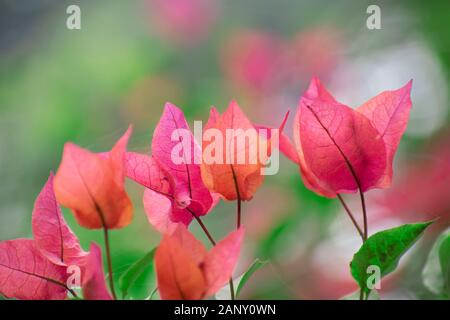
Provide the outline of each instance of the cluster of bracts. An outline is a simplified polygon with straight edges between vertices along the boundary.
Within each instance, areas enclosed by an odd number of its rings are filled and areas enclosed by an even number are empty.
[[[250,201],[265,179],[261,170],[265,165],[265,158],[252,163],[198,163],[194,158],[202,157],[202,151],[218,141],[192,139],[187,143],[172,140],[175,130],[190,130],[181,110],[168,102],[153,135],[150,155],[127,152],[127,144],[132,132],[131,126],[109,152],[95,153],[71,143],[65,145],[60,166],[55,176],[51,175],[38,197],[32,215],[33,239],[17,239],[0,242],[0,293],[8,298],[27,299],[64,299],[80,292],[70,287],[68,267],[77,266],[81,273],[80,285],[83,299],[115,299],[115,294],[108,236],[108,230],[124,228],[132,221],[133,207],[125,189],[125,179],[129,178],[145,187],[143,199],[145,212],[151,225],[163,235],[154,258],[159,295],[163,299],[203,299],[211,296],[229,283],[238,259],[244,236],[244,228],[241,224],[241,201]],[[308,188],[320,195],[332,198],[344,193],[360,192],[361,196],[371,188],[389,188],[392,178],[392,163],[398,145],[407,125],[411,103],[410,96],[411,82],[398,90],[382,92],[359,107],[354,109],[336,101],[315,77],[298,104],[293,127],[294,144],[283,131],[285,120],[280,127],[279,141],[275,144],[270,135],[261,136],[267,143],[268,148],[278,147],[289,159],[298,164],[303,181]],[[217,244],[200,218],[209,214],[220,200],[237,202],[237,227]],[[105,254],[108,264],[110,286],[106,284],[100,246],[92,244],[88,253],[82,249],[78,239],[65,222],[59,205],[69,208],[81,226],[90,229],[103,229],[105,236]],[[205,130],[212,128],[224,133],[228,129],[256,130],[260,128],[247,118],[236,103],[232,102],[222,115],[213,107]],[[210,251],[187,230],[193,219],[199,223],[213,245]],[[181,154],[189,156],[181,163],[173,163],[173,149],[181,146]],[[368,238],[366,220],[362,228],[354,221],[363,241]],[[253,152],[247,144],[243,149],[230,151],[244,153]],[[366,212],[363,202],[364,218]]]

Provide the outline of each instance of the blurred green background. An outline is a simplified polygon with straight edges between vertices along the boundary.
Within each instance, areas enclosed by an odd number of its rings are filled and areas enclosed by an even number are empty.
[[[287,109],[294,110],[312,75],[318,75],[339,101],[355,107],[383,90],[396,89],[414,78],[412,94],[413,108],[409,125],[396,158],[393,190],[369,192],[370,232],[402,223],[441,217],[438,223],[405,259],[398,271],[383,283],[381,298],[434,298],[434,293],[423,283],[421,275],[430,248],[441,231],[448,227],[450,203],[450,173],[449,104],[450,74],[450,3],[446,1],[338,1],[202,0],[62,1],[52,0],[26,1],[0,0],[0,240],[31,236],[31,214],[34,201],[50,171],[58,168],[64,142],[70,141],[95,151],[108,150],[131,122],[135,128],[128,150],[149,152],[153,129],[161,114],[164,102],[169,101],[182,108],[189,121],[207,119],[209,107],[215,104],[222,112],[231,99],[235,99],[253,122],[278,125]],[[280,173],[268,177],[252,201],[243,205],[243,222],[247,229],[247,237],[236,275],[244,271],[255,258],[268,259],[269,263],[257,273],[243,293],[242,298],[285,299],[335,299],[356,289],[348,270],[348,264],[359,245],[358,237],[336,200],[319,197],[305,188],[294,164],[282,158]],[[142,187],[126,182],[135,206],[135,219],[129,227],[111,233],[115,279],[133,262],[157,245],[160,236],[147,222],[142,206]],[[234,203],[222,203],[204,220],[217,239],[226,235],[234,226]],[[91,241],[103,244],[101,232],[86,230],[78,226],[69,211],[64,215],[86,249]],[[155,286],[153,277],[144,275],[130,293],[133,299],[145,298]],[[382,30],[369,30],[366,26],[367,8],[371,3],[380,5]],[[81,7],[81,30],[68,30],[66,7],[75,3]],[[347,196],[350,205],[359,213],[358,197]],[[193,223],[192,230],[207,243],[198,226]],[[286,132],[293,134],[290,120]]]

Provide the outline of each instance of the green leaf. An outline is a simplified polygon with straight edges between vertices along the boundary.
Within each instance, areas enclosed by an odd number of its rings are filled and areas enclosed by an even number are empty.
[[[235,294],[236,298],[238,297],[240,292],[253,274],[259,269],[268,263],[268,261],[263,261],[259,259],[255,259],[254,261],[248,269],[248,270],[233,280],[234,287],[236,291]],[[230,296],[231,297],[229,284],[226,284],[223,288],[218,291],[215,296],[216,300],[230,300]]]
[[[129,290],[143,272],[148,271],[153,272],[153,261],[156,249],[156,247],[142,258],[134,263],[123,273],[119,279],[119,287],[122,293],[124,299],[127,295]]]
[[[238,286],[236,290],[236,297],[238,297],[241,291],[250,278],[257,270],[266,265],[268,261],[262,261],[256,258],[247,271],[243,273],[239,282]]]
[[[368,266],[377,266],[380,270],[380,276],[382,277],[395,270],[401,257],[415,242],[422,233],[432,222],[424,222],[426,223],[408,224],[379,232],[369,237],[354,256],[350,265],[351,273],[361,289],[368,293],[371,291],[367,286],[367,281],[371,274],[368,270]]]
[[[439,250],[439,259],[442,273],[444,282],[443,284],[444,292],[449,298],[450,296],[450,235],[449,233],[442,241]]]

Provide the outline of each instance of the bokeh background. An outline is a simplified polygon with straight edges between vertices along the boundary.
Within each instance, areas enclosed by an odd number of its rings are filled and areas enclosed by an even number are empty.
[[[450,57],[450,3],[446,1],[382,1],[200,0],[63,1],[59,0],[0,0],[0,240],[31,236],[31,214],[34,201],[50,171],[58,168],[64,142],[71,141],[95,151],[108,150],[131,122],[135,129],[128,149],[148,153],[153,130],[161,114],[164,102],[170,101],[182,108],[189,121],[207,119],[209,107],[213,104],[223,111],[231,99],[235,99],[254,122],[277,126],[287,110],[294,110],[312,75],[318,75],[339,101],[355,107],[383,90],[398,88],[413,78],[411,119],[395,160],[394,187],[389,190],[369,192],[370,232],[404,223],[439,218],[426,235],[402,261],[399,269],[382,283],[381,298],[424,299],[436,297],[422,276],[430,249],[438,235],[449,226],[450,198],[450,125],[449,121]],[[348,263],[360,244],[359,238],[336,200],[319,197],[305,188],[294,164],[283,158],[279,175],[268,177],[252,201],[243,205],[243,222],[247,229],[246,241],[236,275],[244,271],[255,258],[269,260],[268,264],[256,273],[243,292],[242,299],[336,299],[357,289],[348,271]],[[129,265],[157,245],[160,235],[147,223],[142,206],[142,188],[128,181],[127,186],[135,205],[135,219],[126,229],[111,232],[115,280]],[[215,237],[220,239],[234,227],[235,203],[222,203],[205,220]],[[85,230],[78,226],[68,210],[64,210],[65,216],[87,250],[91,240],[103,244],[101,232]],[[130,294],[133,299],[145,298],[155,286],[153,276],[149,273],[142,276]],[[366,26],[368,4],[378,4],[381,9],[382,30],[369,30]],[[81,7],[81,30],[68,30],[66,9],[72,3]],[[358,196],[346,196],[358,217],[360,213]],[[192,230],[207,244],[201,230],[193,223]],[[292,136],[292,125],[289,121],[287,133]]]

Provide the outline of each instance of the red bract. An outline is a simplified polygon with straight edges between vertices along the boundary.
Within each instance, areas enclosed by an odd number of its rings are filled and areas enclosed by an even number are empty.
[[[68,289],[66,283],[67,276],[66,267],[70,265],[83,267],[87,253],[82,250],[78,240],[66,223],[62,215],[60,207],[56,201],[53,189],[53,174],[51,173],[46,183],[36,200],[32,216],[33,235],[35,239],[18,239],[0,243],[0,292],[8,297],[23,299],[64,299]]]
[[[76,265],[80,264],[87,253],[82,250],[78,239],[73,233],[66,223],[62,215],[59,205],[56,201],[53,189],[53,174],[51,173],[49,178],[36,200],[32,216],[32,221],[33,235],[37,245],[42,254],[48,258],[53,263],[64,266],[71,265]]]
[[[25,299],[40,299],[65,299],[67,293],[66,282],[67,276],[65,267],[54,264],[40,253],[35,241],[30,239],[17,239],[13,240],[0,242],[0,293],[8,298]]]
[[[180,225],[174,231],[171,235],[166,234],[158,247],[155,257],[155,262],[157,275],[158,287],[162,299],[168,299],[172,300],[176,299],[191,300],[201,299],[214,294],[227,283],[231,276],[239,255],[241,243],[243,238],[243,229],[241,228],[231,233],[208,252],[202,244],[184,227]]]
[[[113,300],[106,286],[103,268],[101,250],[96,243],[91,244],[89,254],[86,258],[83,267],[82,289],[84,298],[88,300]]]
[[[217,197],[211,194],[204,184],[201,178],[199,162],[201,158],[201,151],[192,134],[181,110],[167,102],[162,116],[154,132],[152,143],[152,156],[128,152],[126,156],[126,168],[127,176],[147,188],[144,194],[144,206],[150,223],[162,232],[170,232],[175,224],[181,223],[187,227],[195,216],[199,217],[207,214],[217,202]],[[176,157],[175,162],[172,157]]]
[[[355,110],[366,116],[382,137],[386,147],[387,164],[384,179],[379,181],[377,186],[381,188],[386,188],[391,185],[392,177],[392,164],[394,156],[403,134],[406,129],[412,104],[410,97],[412,83],[412,79],[403,87],[397,90],[391,91],[386,91],[374,97]]]
[[[54,186],[57,199],[63,205],[71,209],[80,225],[90,229],[106,228],[111,229],[124,227],[131,222],[133,211],[131,202],[124,188],[125,171],[124,164],[126,147],[131,131],[131,126],[119,140],[110,152],[106,154],[96,154],[70,143],[65,144],[62,161],[54,180]]]
[[[411,82],[399,90],[383,92],[356,110],[337,102],[323,86],[317,78],[313,79],[308,89],[301,99],[294,122],[294,136],[300,169],[306,186],[317,193],[329,197],[333,197],[340,193],[349,193],[356,192],[359,188],[362,193],[373,188],[385,188],[389,186],[392,178],[392,161],[400,139],[406,127],[411,106],[410,94]],[[287,154],[292,158],[292,148]],[[286,149],[286,145],[280,144],[280,147]]]

